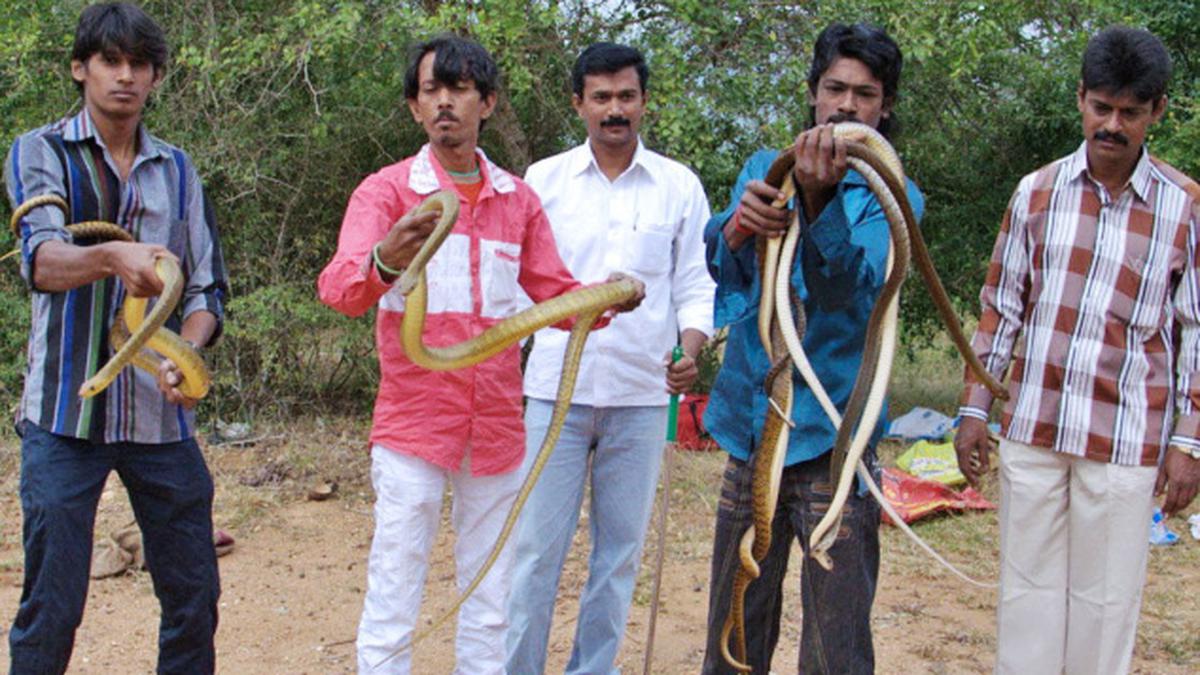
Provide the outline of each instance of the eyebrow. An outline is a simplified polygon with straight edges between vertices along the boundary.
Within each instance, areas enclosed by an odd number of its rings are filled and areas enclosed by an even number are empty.
[[[834,78],[827,78],[826,83],[839,85],[857,89],[867,89],[876,90],[880,89],[880,86],[873,83],[869,83],[854,84]]]

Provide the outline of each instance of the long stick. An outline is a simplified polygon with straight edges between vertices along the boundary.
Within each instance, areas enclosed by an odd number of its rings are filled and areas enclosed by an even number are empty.
[[[652,587],[650,615],[648,625],[644,658],[643,675],[650,675],[651,668],[664,558],[667,520],[670,498],[670,469],[673,446],[677,437],[679,394],[671,394],[668,409],[668,419],[661,477],[662,486],[655,567]],[[672,351],[672,364],[683,357],[683,348],[677,344]]]

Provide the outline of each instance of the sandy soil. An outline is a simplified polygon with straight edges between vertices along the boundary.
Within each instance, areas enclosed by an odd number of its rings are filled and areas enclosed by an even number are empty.
[[[266,443],[257,448],[209,450],[218,486],[216,520],[238,538],[235,552],[220,559],[222,583],[221,624],[217,638],[219,671],[229,673],[333,673],[354,671],[353,641],[365,582],[365,564],[372,528],[365,459],[358,451],[333,466],[314,461],[308,467],[283,445]],[[934,569],[891,529],[885,528],[882,578],[873,616],[879,673],[988,673],[993,655],[994,591],[972,588]],[[718,454],[680,453],[675,456],[667,558],[652,671],[658,673],[697,673],[703,650],[711,528],[722,459]],[[118,577],[92,582],[86,615],[78,633],[72,673],[153,672],[158,609],[146,572],[131,572]],[[20,521],[12,448],[0,467],[0,529],[0,623],[7,625],[19,600],[21,580]],[[567,565],[552,639],[549,672],[561,672],[569,654],[577,599],[586,576],[586,517]],[[649,611],[651,541],[620,660],[624,673],[641,673]],[[1197,642],[1184,639],[1180,652],[1140,638],[1134,666],[1142,673],[1195,673]],[[453,575],[452,538],[446,525],[436,547],[422,620],[428,621],[450,603]],[[796,673],[799,597],[787,598],[784,638],[774,664],[775,673]],[[417,646],[416,673],[449,673],[454,666],[451,639],[440,637]],[[103,499],[97,525],[97,535],[107,534],[130,520],[124,490],[113,480]],[[310,502],[304,495],[315,480],[338,480],[340,488],[334,499]],[[1196,626],[1200,616],[1193,596],[1166,625]],[[994,575],[993,542],[986,543],[973,572]],[[1151,579],[1147,594],[1178,588],[1179,576],[1164,574]],[[986,541],[992,515],[968,516]],[[976,555],[969,546],[956,552],[959,560]],[[0,663],[7,663],[7,643],[0,644]],[[1200,583],[1193,564],[1186,577]],[[344,436],[330,444],[355,445]]]

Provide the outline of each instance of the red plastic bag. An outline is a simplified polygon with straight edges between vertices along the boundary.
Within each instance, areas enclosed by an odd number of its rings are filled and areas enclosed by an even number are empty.
[[[709,399],[708,394],[686,394],[680,403],[677,426],[677,445],[678,449],[695,450],[716,450],[717,446],[703,426],[702,418]]]
[[[945,510],[954,510],[959,511],[969,509],[984,510],[997,508],[972,488],[968,487],[961,491],[956,491],[941,483],[931,480],[918,478],[895,468],[888,467],[882,470],[881,488],[885,496],[906,523],[911,523],[923,517]],[[885,511],[882,516],[883,523],[893,524],[889,515]]]

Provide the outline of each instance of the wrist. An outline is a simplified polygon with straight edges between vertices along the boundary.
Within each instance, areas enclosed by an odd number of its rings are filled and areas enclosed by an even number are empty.
[[[739,206],[724,228],[724,233],[727,244],[731,250],[737,250],[745,241],[754,236],[754,232],[741,223],[741,210]]]
[[[1186,446],[1175,444],[1171,444],[1168,448],[1173,449],[1194,460],[1200,460],[1200,448]]]
[[[755,235],[754,231],[747,227],[742,222],[740,206],[739,208],[734,214],[733,219],[733,227],[734,231],[744,236],[749,237]]]
[[[404,270],[403,267],[397,269],[388,265],[382,260],[380,250],[383,242],[375,244],[372,250],[372,256],[374,265],[382,278],[386,281],[390,282],[401,276]]]
[[[90,249],[97,255],[103,276],[113,276],[118,273],[117,263],[118,247],[121,242],[111,241],[97,243]]]

